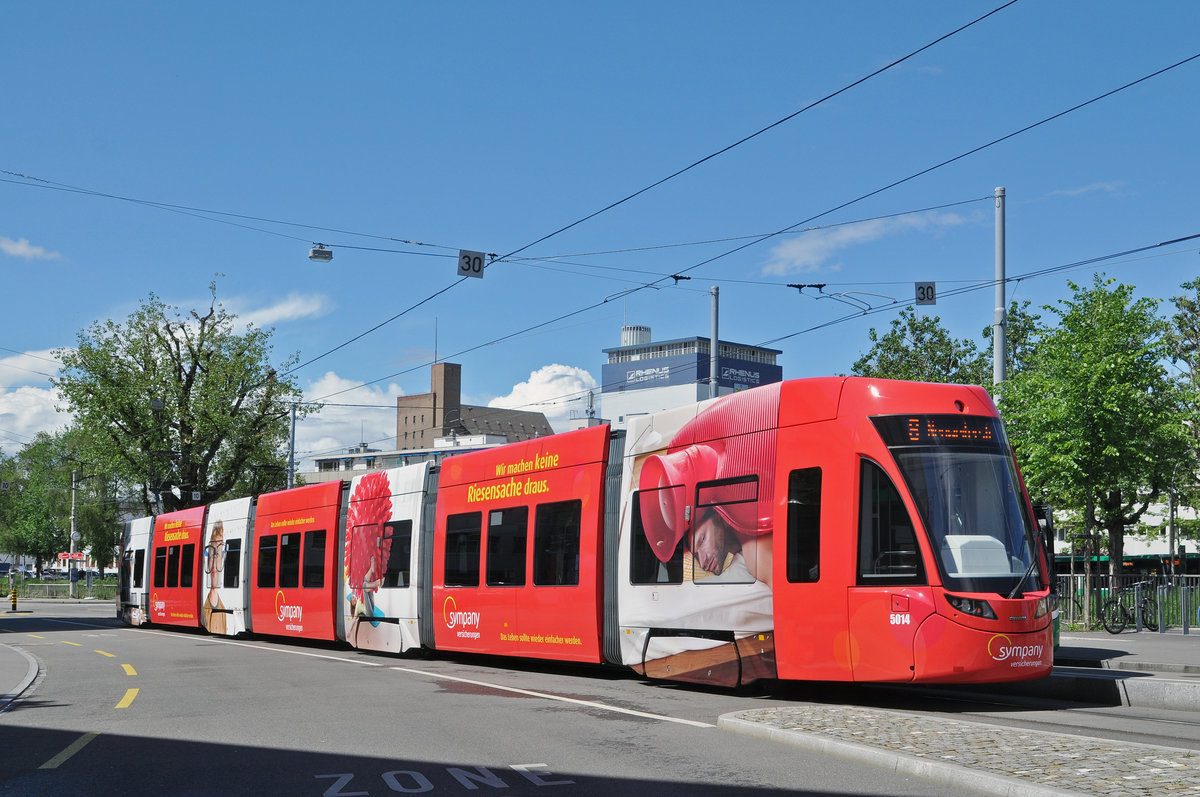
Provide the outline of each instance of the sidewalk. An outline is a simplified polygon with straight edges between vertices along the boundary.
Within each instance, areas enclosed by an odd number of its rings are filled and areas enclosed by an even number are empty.
[[[1053,795],[1127,795],[1200,794],[1200,752],[984,724],[884,710],[842,706],[807,706],[743,711],[720,716],[718,728],[843,759],[883,767],[901,775],[921,778],[959,790],[1014,797],[1049,797]]]
[[[743,711],[721,716],[719,728],[850,760],[886,767],[898,773],[982,793],[1029,797],[1108,794],[1135,795],[1200,794],[1200,752],[1006,727],[887,710],[842,706],[804,706]],[[1039,682],[978,687],[981,691],[1059,701],[1074,701],[1200,711],[1200,633],[1185,635],[1176,630],[1167,633],[1129,632],[1115,636],[1100,632],[1062,632],[1053,675]]]
[[[1177,628],[1163,633],[1144,631],[1110,635],[1103,631],[1077,632],[1062,632],[1055,654],[1055,669],[1050,678],[1039,681],[1021,683],[1005,689],[1006,693],[1049,699],[1200,712],[1200,633],[1184,634]]]
[[[39,664],[33,656],[21,649],[0,642],[0,712],[2,712],[28,688],[37,676],[39,671]],[[3,613],[3,617],[19,617],[29,612],[20,612],[14,613]],[[4,635],[0,635],[1,641]]]
[[[1137,632],[1127,631],[1119,635],[1111,635],[1101,630],[1085,632],[1061,632],[1055,659],[1056,666],[1097,667],[1110,669],[1145,670],[1160,672],[1200,675],[1200,629],[1192,628],[1186,636],[1177,627],[1162,633],[1146,631]]]

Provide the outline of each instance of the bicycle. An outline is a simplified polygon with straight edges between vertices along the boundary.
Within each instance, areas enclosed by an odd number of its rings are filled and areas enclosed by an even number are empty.
[[[1077,623],[1082,622],[1084,610],[1083,604],[1079,597],[1073,594],[1068,595],[1059,595],[1058,600],[1059,616],[1064,622]]]
[[[1121,634],[1133,619],[1130,609],[1125,606],[1120,596],[1132,590],[1136,593],[1138,587],[1155,587],[1151,582],[1143,581],[1121,590],[1102,605],[1100,617],[1103,627],[1111,634]],[[1157,600],[1149,590],[1142,589],[1143,596],[1137,607],[1143,626],[1151,631],[1158,631],[1159,608]]]

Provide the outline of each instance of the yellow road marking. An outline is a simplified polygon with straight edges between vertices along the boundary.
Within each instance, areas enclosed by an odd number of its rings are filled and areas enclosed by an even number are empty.
[[[121,665],[124,669],[126,674],[130,676],[138,675],[132,665],[126,663]]]
[[[45,639],[45,637],[40,635],[34,634],[27,634],[27,636],[37,639]]]
[[[108,652],[96,649],[95,652],[103,656],[111,658],[115,658],[115,654],[108,653]]]
[[[125,695],[119,703],[114,707],[119,709],[128,708],[136,697],[139,691],[137,688],[131,688],[126,691]]]
[[[78,647],[82,647],[82,644],[68,641],[62,639],[62,643],[65,644]]]
[[[40,769],[55,769],[79,751],[100,734],[92,732],[83,734],[59,753],[40,766]]]

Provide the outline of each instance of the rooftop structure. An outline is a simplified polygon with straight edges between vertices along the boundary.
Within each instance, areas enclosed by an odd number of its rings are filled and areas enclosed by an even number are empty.
[[[433,447],[435,439],[456,436],[503,436],[507,442],[515,442],[553,434],[553,430],[543,413],[461,404],[461,364],[437,363],[432,366],[430,393],[397,397],[396,445],[399,451]]]
[[[616,427],[624,428],[626,416],[658,411],[710,398],[711,341],[707,338],[695,337],[652,341],[650,327],[628,325],[622,328],[622,346],[602,350],[609,356],[602,369],[601,410]],[[775,362],[780,350],[721,340],[718,345],[717,395],[721,395],[782,381],[782,367]]]

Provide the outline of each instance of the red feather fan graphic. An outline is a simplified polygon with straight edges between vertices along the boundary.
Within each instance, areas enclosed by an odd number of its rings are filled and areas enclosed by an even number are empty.
[[[370,582],[369,592],[378,590],[378,582],[382,580],[389,557],[392,539],[383,537],[383,525],[391,519],[392,507],[390,483],[386,471],[377,471],[361,477],[353,491],[348,512],[345,556],[347,584],[352,614],[365,602],[364,581]]]

